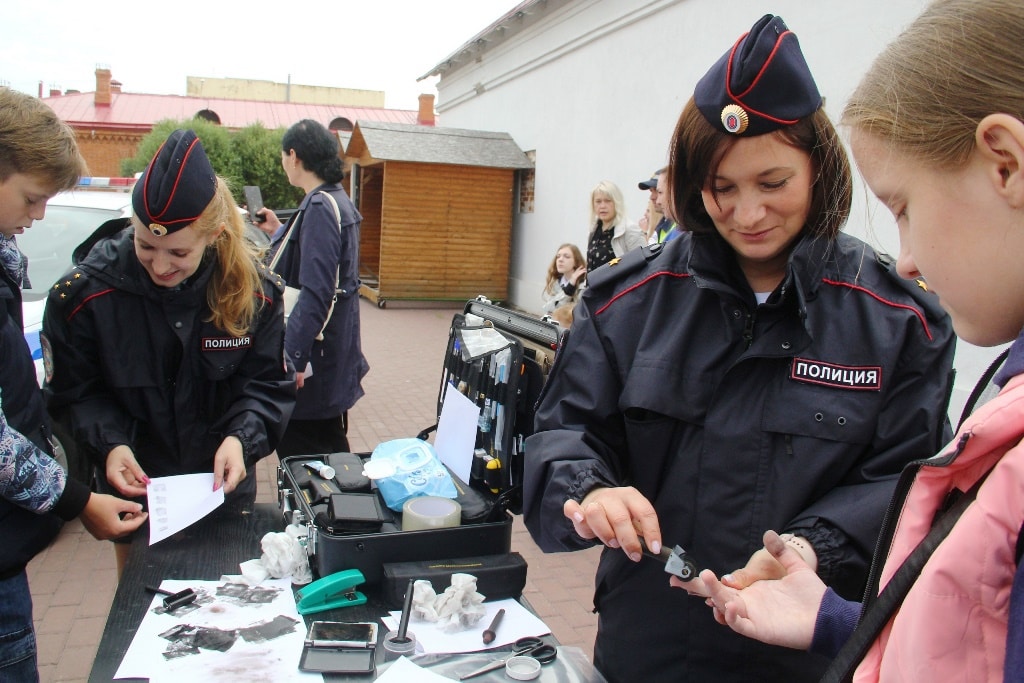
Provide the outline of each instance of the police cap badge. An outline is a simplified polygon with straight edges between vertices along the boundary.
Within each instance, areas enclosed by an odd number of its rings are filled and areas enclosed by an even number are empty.
[[[796,35],[788,29],[781,18],[770,14],[764,16],[725,53],[698,82],[694,94],[695,105],[707,120],[720,131],[741,136],[757,136],[791,125],[816,111],[821,105],[822,99],[802,53]]]
[[[174,130],[162,145],[133,189],[132,205],[138,220],[156,236],[172,233],[194,222],[210,203],[216,193],[216,177],[202,144],[192,130]]]

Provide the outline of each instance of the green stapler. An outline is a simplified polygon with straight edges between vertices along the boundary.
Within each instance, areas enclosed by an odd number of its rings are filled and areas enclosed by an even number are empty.
[[[363,574],[357,569],[350,569],[334,573],[311,583],[296,592],[298,613],[303,615],[333,609],[365,604],[367,600],[366,596],[354,588],[365,581]]]

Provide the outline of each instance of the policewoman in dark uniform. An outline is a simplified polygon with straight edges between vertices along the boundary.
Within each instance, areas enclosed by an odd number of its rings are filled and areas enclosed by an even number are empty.
[[[127,498],[143,496],[150,477],[213,471],[214,485],[237,498],[255,498],[256,477],[248,476],[256,462],[274,450],[295,404],[294,374],[284,362],[283,282],[269,274],[244,236],[244,225],[226,183],[215,175],[200,141],[192,131],[176,130],[162,146],[133,189],[131,226],[96,243],[81,262],[52,287],[44,316],[43,337],[48,348],[47,381],[51,409],[68,410],[76,439],[98,466],[102,485]]]
[[[793,33],[775,16],[762,17],[704,76],[681,114],[670,148],[669,182],[673,212],[690,232],[666,244],[643,248],[591,274],[570,335],[559,353],[537,412],[536,433],[527,443],[524,510],[526,526],[544,551],[574,550],[604,543],[594,593],[599,622],[594,663],[610,681],[816,681],[827,663],[822,657],[745,640],[714,621],[698,580],[673,588],[662,564],[641,554],[638,532],[653,550],[680,545],[701,567],[732,574],[737,585],[780,576],[783,568],[761,547],[765,529],[783,529],[824,580],[849,598],[859,597],[885,506],[904,463],[936,452],[949,435],[946,412],[954,347],[951,325],[923,284],[900,280],[891,259],[841,231],[853,194],[849,164]]]

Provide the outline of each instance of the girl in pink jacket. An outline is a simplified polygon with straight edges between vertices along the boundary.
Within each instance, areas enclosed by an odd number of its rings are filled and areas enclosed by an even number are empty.
[[[1024,680],[1024,573],[1019,562],[1021,529],[1024,522],[1024,140],[1024,68],[1021,64],[1019,36],[1024,35],[1024,5],[1017,0],[937,0],[877,59],[846,105],[842,122],[849,127],[852,153],[868,186],[896,218],[901,245],[897,268],[905,278],[924,277],[952,318],[956,332],[965,341],[989,347],[1016,339],[995,381],[1002,387],[999,395],[975,411],[949,445],[933,458],[907,466],[880,538],[875,561],[882,569],[868,593],[872,602],[930,530],[951,499],[979,484],[975,497],[924,564],[903,601],[868,648],[855,673],[854,681],[981,681]],[[769,530],[764,537],[766,549],[788,572],[783,579],[746,584],[743,577],[702,572],[699,587],[686,586],[690,592],[707,594],[719,622],[760,641],[835,655],[856,626],[861,605],[844,601],[822,583],[796,546]]]

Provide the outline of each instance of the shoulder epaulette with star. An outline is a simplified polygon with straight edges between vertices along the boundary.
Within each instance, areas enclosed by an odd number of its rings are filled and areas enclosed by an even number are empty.
[[[78,293],[85,285],[89,280],[88,274],[76,267],[64,275],[56,282],[52,286],[49,291],[48,298],[49,302],[56,305],[62,305],[76,297]]]
[[[258,266],[262,276],[266,280],[272,283],[276,288],[279,294],[285,290],[285,282],[282,276],[269,269],[265,264],[261,263]]]
[[[659,243],[632,250],[621,257],[616,257],[603,266],[587,274],[587,288],[593,288],[616,282],[644,267],[648,262],[658,257],[662,252],[664,244]]]

